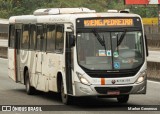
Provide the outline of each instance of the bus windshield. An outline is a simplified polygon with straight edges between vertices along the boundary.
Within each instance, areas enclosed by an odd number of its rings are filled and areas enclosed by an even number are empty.
[[[77,49],[78,61],[79,65],[87,69],[92,70],[115,70],[132,69],[136,68],[143,64],[144,58],[143,39],[142,31],[137,31],[132,30],[128,31],[126,30],[114,32],[109,31],[103,32],[105,31],[96,31],[90,30],[92,31],[82,31],[77,33]],[[106,43],[102,45],[103,44],[101,42]]]

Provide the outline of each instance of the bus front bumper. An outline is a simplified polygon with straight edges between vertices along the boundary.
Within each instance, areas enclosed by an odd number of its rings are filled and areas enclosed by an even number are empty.
[[[75,82],[75,95],[73,96],[105,96],[103,95],[108,96],[122,95],[125,94],[146,94],[146,88],[147,82],[146,80],[141,83],[137,84],[118,85],[85,85],[79,82]]]

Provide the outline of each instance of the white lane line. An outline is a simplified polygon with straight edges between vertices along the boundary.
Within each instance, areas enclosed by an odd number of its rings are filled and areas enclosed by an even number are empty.
[[[160,84],[160,82],[153,81],[149,80],[146,80],[151,83]]]
[[[9,60],[6,58],[0,58],[0,60]]]

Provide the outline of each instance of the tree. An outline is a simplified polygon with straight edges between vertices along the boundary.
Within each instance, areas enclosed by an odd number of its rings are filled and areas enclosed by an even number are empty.
[[[85,7],[89,8],[98,12],[104,12],[108,10],[109,9],[114,9],[121,10],[126,8],[131,10],[131,12],[136,13],[142,16],[143,17],[156,17],[157,15],[157,11],[158,11],[157,7],[147,8],[149,7],[136,6],[136,8],[133,6],[128,6],[124,5],[124,0],[75,0],[54,0],[0,0],[0,14],[1,12],[0,18],[9,18],[10,16],[17,15],[22,15],[33,14],[33,11],[40,8],[54,8],[71,7]]]

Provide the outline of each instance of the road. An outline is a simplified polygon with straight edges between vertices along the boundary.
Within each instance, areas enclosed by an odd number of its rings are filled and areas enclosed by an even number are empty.
[[[128,111],[124,112],[123,111],[119,112],[118,110],[121,110],[122,104],[118,104],[116,99],[110,98],[90,98],[89,97],[85,98],[78,98],[74,99],[74,101],[73,105],[71,105],[67,106],[62,104],[60,98],[57,94],[53,93],[49,93],[37,92],[37,94],[31,96],[26,94],[24,85],[15,83],[10,79],[9,78],[7,72],[7,59],[0,59],[0,105],[51,105],[57,107],[57,110],[62,110],[55,113],[60,113],[67,114],[74,113],[72,114],[76,113],[74,112],[75,110],[77,114],[84,114],[84,110],[86,114],[93,114],[97,113],[102,114],[106,114],[106,110],[111,110],[110,113],[117,114],[131,113],[131,114],[136,112],[132,111]],[[127,107],[131,105],[160,105],[160,83],[156,82],[148,81],[147,95],[133,95],[131,96],[129,102],[124,106]],[[144,114],[148,113],[148,114],[152,112],[150,111],[137,111],[140,113]],[[158,114],[159,111],[154,111],[151,113],[156,113]],[[21,114],[19,111],[18,113],[14,113],[17,114]],[[67,109],[67,112],[60,112],[62,111],[66,111]],[[0,114],[2,113],[1,111]],[[47,112],[50,113],[52,112]]]

